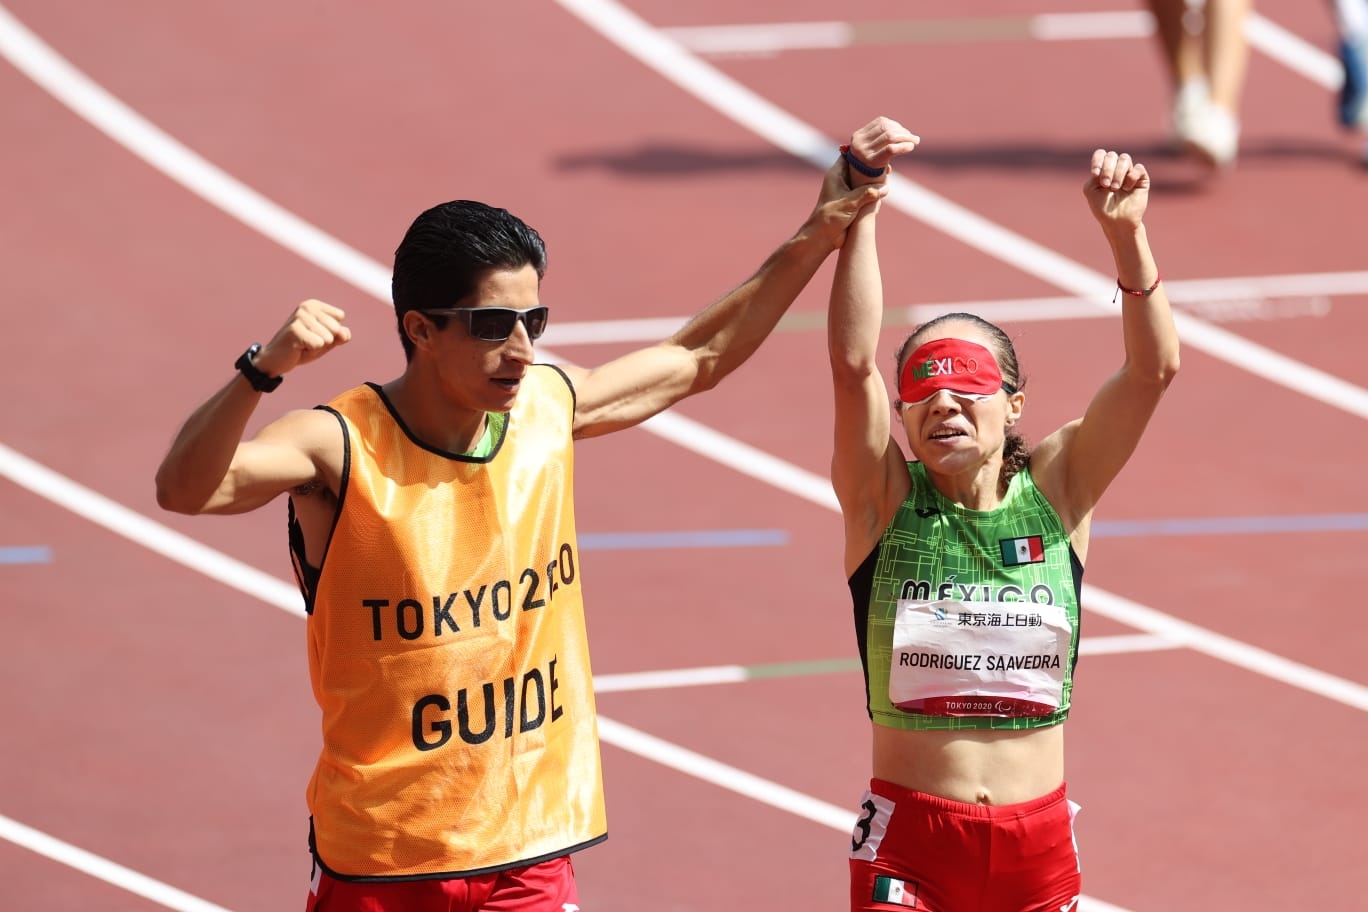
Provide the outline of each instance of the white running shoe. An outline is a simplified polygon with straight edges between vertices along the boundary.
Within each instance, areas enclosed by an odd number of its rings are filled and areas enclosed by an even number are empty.
[[[1240,127],[1238,119],[1228,110],[1220,106],[1208,103],[1196,124],[1193,132],[1185,141],[1185,150],[1191,155],[1213,168],[1224,169],[1234,165],[1238,151]]]
[[[1187,146],[1190,141],[1200,130],[1200,123],[1209,104],[1209,90],[1205,79],[1192,79],[1182,84],[1175,94],[1172,111],[1172,128],[1175,147],[1181,149]]]
[[[1172,112],[1172,126],[1175,148],[1215,168],[1226,168],[1233,165],[1238,152],[1239,122],[1231,112],[1211,102],[1207,82],[1201,79],[1193,79],[1184,83],[1175,94]]]

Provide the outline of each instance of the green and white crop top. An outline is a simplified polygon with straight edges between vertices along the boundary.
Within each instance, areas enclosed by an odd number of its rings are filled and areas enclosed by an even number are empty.
[[[975,511],[955,504],[936,491],[921,463],[910,462],[911,491],[866,560],[849,579],[870,717],[878,725],[907,730],[1044,728],[1062,722],[1068,714],[1079,640],[1079,595],[1083,570],[1058,515],[1024,469],[1014,476],[1002,504],[992,511]]]

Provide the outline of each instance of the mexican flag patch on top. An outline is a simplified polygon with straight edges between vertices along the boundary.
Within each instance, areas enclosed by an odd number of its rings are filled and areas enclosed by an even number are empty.
[[[873,901],[901,906],[908,908],[918,908],[918,884],[914,882],[908,882],[885,876],[877,876],[875,881]]]
[[[1005,566],[1015,566],[1043,562],[1045,558],[1042,536],[1037,536],[1000,540],[1002,559]]]

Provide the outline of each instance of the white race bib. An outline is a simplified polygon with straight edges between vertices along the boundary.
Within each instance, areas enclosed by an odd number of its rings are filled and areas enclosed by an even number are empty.
[[[904,712],[928,715],[1022,717],[1046,715],[1061,707],[1064,681],[1069,668],[1072,628],[1063,606],[1023,602],[1019,603],[899,600],[893,637],[889,695],[891,704]]]

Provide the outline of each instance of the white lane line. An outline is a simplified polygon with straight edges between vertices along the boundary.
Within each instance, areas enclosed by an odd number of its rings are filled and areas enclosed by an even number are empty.
[[[229,912],[229,910],[184,892],[46,834],[0,814],[0,838],[15,844],[95,878],[168,908],[185,912]]]
[[[1330,311],[1330,297],[1368,295],[1368,271],[1337,272],[1168,281],[1169,295],[1176,305],[1199,314],[1215,313],[1231,320],[1263,321],[1301,317],[1325,317]],[[1057,320],[1098,319],[1113,315],[1076,296],[993,300],[943,302],[902,307],[890,306],[885,313],[885,326],[905,325],[911,326],[949,311],[970,311],[994,322],[1027,322]],[[671,334],[688,319],[685,315],[674,317],[552,323],[543,338],[553,346],[639,342],[653,342]],[[779,326],[826,330],[824,313],[790,313]]]
[[[1044,41],[1130,39],[1147,39],[1155,33],[1155,23],[1152,15],[1146,10],[1059,14],[1038,14],[1030,17],[1029,26],[1032,38]]]
[[[1087,609],[1175,644],[1182,645],[1224,662],[1304,691],[1310,692],[1358,710],[1368,712],[1368,687],[1291,660],[1279,655],[1181,620],[1130,600],[1085,584],[1083,602]]]
[[[628,726],[599,716],[599,736],[603,741],[654,762],[778,809],[843,832],[852,832],[856,816],[852,810],[833,805]]]
[[[662,28],[660,32],[695,53],[725,55],[729,54],[766,55],[795,50],[846,48],[855,40],[851,23],[838,21],[813,21],[764,24]]]
[[[101,132],[191,192],[313,264],[378,297],[388,301],[391,271],[251,189],[161,130],[73,66],[12,15],[6,8],[0,5],[0,52],[21,72]]]
[[[667,27],[658,30],[690,52],[707,55],[772,55],[792,51],[847,48],[862,43],[938,42],[952,35],[957,42],[973,41],[978,34],[984,42],[1014,38],[1052,41],[1150,38],[1155,29],[1153,17],[1146,11],[1105,12],[920,20],[910,19],[879,22],[857,22],[834,20]]]
[[[726,665],[595,675],[593,680],[595,693],[612,693],[742,683],[786,677],[798,677],[847,671],[859,671],[858,661],[852,657],[848,663],[827,661],[782,663],[781,667],[769,665],[754,666]],[[1081,638],[1080,655],[1112,655],[1137,652],[1147,652],[1181,648],[1179,643],[1149,634],[1125,634]]]
[[[879,30],[880,24],[829,20],[823,21],[759,23],[661,28],[657,30],[688,51],[706,55],[771,55],[792,51],[847,48]],[[1024,17],[986,17],[952,20],[959,41],[972,40],[977,30],[984,42],[1013,37],[1046,41],[1149,39],[1156,31],[1152,15],[1146,10],[1031,15]],[[1334,56],[1254,11],[1246,18],[1246,36],[1250,46],[1308,80],[1331,91],[1338,91],[1343,81],[1343,67]],[[914,40],[916,19],[883,24],[900,26],[905,40]],[[928,20],[932,36],[942,33],[946,20]],[[1023,29],[1018,35],[1014,28],[1018,21]]]
[[[1126,634],[1119,635],[1080,637],[1079,656],[1112,655],[1169,650],[1178,648],[1183,644],[1155,634]],[[1084,600],[1091,607],[1091,587],[1084,587]]]
[[[169,559],[230,587],[301,617],[305,615],[302,596],[298,588],[211,548],[116,502],[56,472],[0,443],[0,475],[59,506]]]
[[[1251,47],[1260,51],[1295,73],[1328,90],[1336,92],[1342,87],[1344,75],[1342,66],[1337,58],[1257,13],[1251,11],[1246,20],[1246,36]]]
[[[747,667],[740,665],[729,665],[609,674],[597,674],[592,678],[595,694],[626,692],[712,685],[743,683],[751,679]]]

